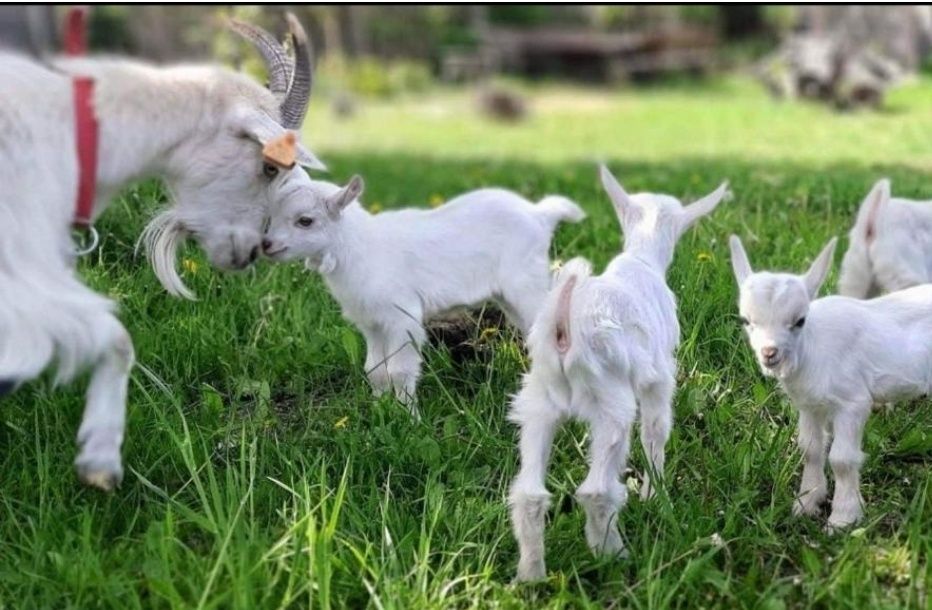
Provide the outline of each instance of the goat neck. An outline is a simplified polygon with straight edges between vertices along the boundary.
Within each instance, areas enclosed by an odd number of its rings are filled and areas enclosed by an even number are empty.
[[[366,210],[357,202],[353,202],[342,211],[339,222],[334,223],[334,234],[331,246],[322,256],[322,261],[314,261],[321,265],[319,270],[322,274],[335,281],[346,278],[351,281],[364,276],[364,269],[370,262],[379,258],[378,245],[381,241],[380,236],[374,226],[375,216]]]
[[[656,232],[648,233],[638,230],[633,230],[630,235],[626,235],[622,255],[614,259],[619,262],[626,260],[637,260],[662,277],[666,276],[666,272],[672,261],[676,240],[672,236],[668,237]],[[609,268],[614,267],[614,260]]]

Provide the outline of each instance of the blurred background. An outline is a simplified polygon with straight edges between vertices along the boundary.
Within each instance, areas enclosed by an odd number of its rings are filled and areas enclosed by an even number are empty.
[[[547,5],[295,6],[100,6],[90,10],[90,47],[95,52],[124,54],[164,62],[190,59],[220,61],[262,76],[262,62],[247,44],[223,28],[224,18],[235,17],[256,23],[279,35],[284,33],[283,11],[294,11],[312,36],[317,66],[312,113],[306,128],[310,144],[324,151],[377,150],[463,157],[515,156],[545,161],[608,156],[644,160],[699,156],[811,159],[878,160],[888,154],[907,164],[932,162],[920,132],[932,123],[925,117],[932,92],[925,79],[932,39],[932,9],[928,6]],[[57,51],[63,6],[0,6],[0,42],[38,55]]]

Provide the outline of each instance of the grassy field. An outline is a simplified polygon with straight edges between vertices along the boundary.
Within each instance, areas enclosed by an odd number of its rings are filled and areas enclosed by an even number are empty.
[[[605,159],[628,190],[655,190],[693,198],[728,178],[736,196],[682,239],[668,281],[679,297],[683,337],[674,429],[663,491],[649,503],[631,500],[619,519],[631,556],[615,560],[593,559],[583,541],[583,517],[571,495],[585,474],[586,430],[571,424],[558,437],[548,485],[555,496],[547,533],[549,580],[538,585],[511,585],[517,555],[503,499],[516,468],[515,429],[505,421],[506,404],[528,362],[509,331],[483,337],[477,356],[455,364],[446,348],[429,348],[419,396],[423,420],[415,423],[394,401],[372,399],[362,372],[363,344],[315,277],[296,266],[261,265],[246,274],[218,275],[192,247],[183,262],[185,276],[201,299],[193,304],[169,298],[133,251],[134,238],[163,197],[154,184],[130,189],[102,220],[103,246],[80,266],[88,282],[119,301],[140,360],[132,377],[123,487],[109,496],[79,486],[71,468],[84,383],[54,391],[47,379],[34,382],[0,405],[0,607],[319,607],[424,608],[459,607],[808,608],[928,608],[932,576],[932,402],[923,399],[874,414],[867,427],[863,481],[867,520],[849,536],[828,537],[821,528],[825,520],[793,519],[789,512],[801,465],[793,444],[796,415],[772,382],[761,378],[735,320],[736,292],[724,242],[731,231],[743,236],[754,265],[803,269],[829,237],[847,232],[856,206],[876,178],[888,174],[898,195],[932,197],[932,82],[899,90],[883,114],[837,116],[818,107],[772,103],[748,83],[736,79],[695,89],[662,87],[639,94],[548,88],[534,92],[532,118],[523,125],[500,127],[476,119],[462,93],[363,108],[358,118],[338,124],[319,107],[311,119],[307,137],[341,181],[356,171],[367,178],[366,204],[381,208],[440,201],[466,189],[496,183],[535,198],[553,191],[574,197],[591,215],[584,223],[561,228],[552,250],[558,259],[585,254],[600,269],[619,248],[619,233],[610,205],[598,186],[593,159]],[[645,460],[637,448],[627,477],[638,478]]]

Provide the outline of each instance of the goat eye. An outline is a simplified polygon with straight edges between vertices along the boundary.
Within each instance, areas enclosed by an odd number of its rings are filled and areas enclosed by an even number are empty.
[[[271,179],[275,178],[279,173],[279,169],[275,165],[268,163],[263,163],[263,175],[268,178]]]
[[[799,329],[803,327],[806,321],[806,317],[800,317],[793,325],[794,330],[795,329]]]
[[[296,225],[302,228],[307,228],[313,225],[314,221],[313,217],[303,216],[296,220]]]
[[[750,323],[748,319],[742,316],[739,316],[738,320],[740,324],[744,326],[748,326]]]

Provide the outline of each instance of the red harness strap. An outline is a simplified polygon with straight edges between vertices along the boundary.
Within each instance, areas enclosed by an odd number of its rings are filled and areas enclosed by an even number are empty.
[[[96,191],[96,180],[98,161],[99,124],[93,108],[94,79],[88,77],[75,76],[73,80],[73,96],[76,144],[79,178],[73,226],[85,229],[91,225]],[[85,54],[87,50],[86,33],[87,8],[76,8],[70,10],[67,16],[65,31],[64,49],[66,54],[74,56]]]

